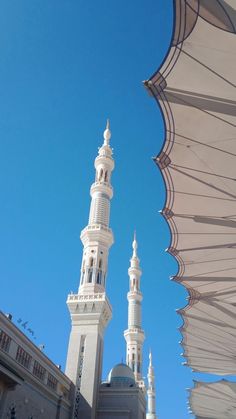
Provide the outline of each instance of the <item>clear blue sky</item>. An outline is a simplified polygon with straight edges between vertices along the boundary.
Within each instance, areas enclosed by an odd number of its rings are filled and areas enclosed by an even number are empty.
[[[3,0],[1,4],[0,27],[0,133],[0,188],[1,194],[0,241],[1,309],[12,313],[15,322],[21,317],[35,331],[35,344],[45,343],[45,352],[55,363],[65,365],[70,324],[70,320],[65,301],[69,290],[77,291],[81,259],[80,231],[87,224],[90,200],[89,189],[94,177],[93,164],[106,122],[106,117],[110,117],[116,168],[112,180],[115,193],[111,209],[111,225],[116,240],[110,252],[107,292],[113,308],[113,318],[106,332],[103,377],[105,378],[111,367],[125,357],[125,344],[122,331],[127,327],[127,312],[128,270],[133,232],[136,228],[143,275],[141,285],[144,296],[143,307],[143,325],[146,335],[144,351],[144,375],[146,375],[148,348],[152,347],[156,376],[157,398],[157,411],[160,419],[189,419],[186,405],[187,397],[186,387],[191,387],[193,378],[202,378],[181,365],[181,347],[177,342],[182,338],[177,329],[183,323],[174,310],[186,305],[186,292],[181,286],[169,281],[169,276],[175,274],[177,269],[175,261],[165,252],[170,240],[168,227],[158,212],[163,206],[165,194],[161,176],[151,159],[160,150],[163,140],[163,124],[157,104],[147,94],[142,84],[159,66],[168,48],[172,27],[172,0],[139,0],[135,1],[87,0]]]

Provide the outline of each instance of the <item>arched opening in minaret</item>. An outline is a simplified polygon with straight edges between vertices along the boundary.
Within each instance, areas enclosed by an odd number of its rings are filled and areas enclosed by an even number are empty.
[[[94,260],[92,257],[90,257],[89,262],[88,277],[88,282],[91,283],[92,283],[93,270]]]
[[[101,181],[103,176],[103,169],[101,169],[99,173],[99,177],[98,180]]]
[[[106,169],[104,181],[107,182],[108,178],[108,171]]]
[[[98,272],[97,275],[97,281],[96,279],[97,284],[101,284],[101,272]]]
[[[97,284],[101,284],[102,280],[102,259],[100,259],[99,262],[97,275],[97,279],[96,280]]]

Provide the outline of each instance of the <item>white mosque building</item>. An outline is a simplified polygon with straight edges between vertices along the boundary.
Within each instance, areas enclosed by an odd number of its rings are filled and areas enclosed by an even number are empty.
[[[154,373],[151,353],[149,357],[148,382],[146,387],[142,373],[144,332],[141,321],[141,307],[142,295],[140,288],[141,271],[137,251],[138,246],[135,234],[133,242],[133,251],[128,271],[129,277],[128,308],[128,328],[123,332],[126,343],[126,362],[115,365],[111,370],[106,381],[101,382],[103,354],[103,344],[105,329],[112,316],[112,309],[106,294],[106,278],[109,249],[113,242],[113,234],[109,226],[110,204],[113,194],[111,183],[111,175],[114,165],[110,143],[111,134],[108,121],[104,134],[104,141],[95,160],[96,178],[91,187],[91,202],[88,226],[81,231],[83,247],[80,282],[77,294],[69,294],[67,301],[72,323],[65,374],[13,323],[11,315],[5,315],[0,311],[0,418],[27,419],[156,419],[155,400]]]
[[[105,329],[112,316],[112,309],[106,294],[106,277],[108,262],[109,249],[113,242],[113,233],[109,226],[110,204],[113,194],[111,182],[111,174],[114,168],[114,162],[110,145],[111,133],[108,120],[104,135],[104,141],[95,160],[95,181],[90,188],[91,200],[88,226],[81,231],[81,238],[83,245],[83,251],[79,289],[77,294],[69,294],[67,301],[72,323],[65,373],[75,385],[75,396],[72,417],[86,419],[119,419],[123,418],[136,419],[156,419],[155,400],[154,373],[151,353],[148,374],[148,385],[146,389],[142,374],[143,343],[145,337],[141,322],[141,308],[142,294],[140,290],[140,278],[142,273],[139,264],[136,235],[133,241],[133,251],[128,272],[130,288],[127,296],[128,300],[128,328],[124,333],[126,344],[126,364],[121,363],[112,368],[106,382],[101,382],[103,351],[103,344]],[[146,393],[148,401],[146,410]]]

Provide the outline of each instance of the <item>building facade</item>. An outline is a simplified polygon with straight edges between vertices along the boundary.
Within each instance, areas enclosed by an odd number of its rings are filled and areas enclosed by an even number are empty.
[[[145,394],[136,383],[134,373],[128,365],[121,363],[113,367],[109,373],[107,381],[101,384],[99,394],[99,403],[97,411],[97,419],[146,419],[146,403]]]
[[[51,419],[70,419],[73,394],[73,385],[70,379],[37,347],[21,332],[7,316],[0,312],[0,418],[8,419],[34,419],[38,418]]]

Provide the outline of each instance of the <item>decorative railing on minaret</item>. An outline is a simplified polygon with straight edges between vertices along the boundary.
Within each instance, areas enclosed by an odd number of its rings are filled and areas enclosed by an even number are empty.
[[[128,270],[129,278],[130,278],[129,283],[130,287],[129,291],[127,295],[128,303],[128,329],[124,331],[124,335],[126,342],[126,362],[129,367],[133,370],[136,382],[144,391],[145,385],[142,376],[142,348],[145,337],[141,325],[141,308],[142,294],[140,290],[140,279],[142,272],[139,265],[139,259],[137,255],[137,248],[138,246],[136,238],[136,234],[134,234],[134,238],[132,246],[133,248],[133,254],[130,260],[130,266]]]
[[[156,413],[156,409],[155,390],[155,382],[154,369],[152,363],[152,355],[150,350],[149,359],[148,376],[147,374],[148,381],[147,398],[147,400],[148,398],[146,419],[157,419]]]
[[[71,317],[72,325],[69,343],[66,367],[66,373],[75,385],[75,398],[72,418],[95,419],[99,386],[101,380],[104,330],[112,316],[112,310],[105,293],[108,256],[109,249],[113,242],[113,234],[109,227],[110,203],[113,193],[111,182],[111,174],[114,167],[114,161],[112,157],[112,150],[109,143],[111,135],[109,120],[104,133],[104,141],[95,160],[95,167],[96,171],[95,180],[90,189],[91,201],[88,226],[81,231],[81,240],[83,244],[83,254],[82,258],[80,282],[78,294],[69,294],[67,302]]]

